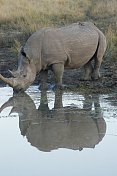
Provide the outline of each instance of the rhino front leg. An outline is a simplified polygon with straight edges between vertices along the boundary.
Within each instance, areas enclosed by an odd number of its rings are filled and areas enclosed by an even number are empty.
[[[62,80],[64,69],[64,64],[60,63],[56,64],[54,64],[52,65],[52,69],[54,73],[56,80],[56,86],[55,87],[60,89],[64,88],[62,86]]]
[[[43,70],[40,72],[41,84],[40,89],[43,90],[47,90],[48,88],[47,84],[48,70]]]

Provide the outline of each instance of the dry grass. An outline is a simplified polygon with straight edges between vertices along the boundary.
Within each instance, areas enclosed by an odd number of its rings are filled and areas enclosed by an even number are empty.
[[[0,1],[0,12],[1,24],[2,22],[4,28],[7,27],[11,29],[16,29],[25,31],[26,30],[33,32],[41,27],[46,26],[59,26],[71,23],[71,22],[85,19],[86,17],[86,12],[91,5],[90,1],[88,0],[61,0],[12,0],[4,0]]]
[[[106,34],[107,42],[107,47],[106,56],[108,57],[112,56],[112,57],[116,58],[117,54],[117,37],[115,29],[113,29],[113,27],[111,25],[108,27],[108,31],[107,29],[105,36]]]
[[[0,0],[0,42],[3,46],[8,45],[10,46],[14,46],[14,43],[18,42],[25,43],[26,40],[32,33],[41,28],[47,26],[55,27],[67,25],[78,21],[95,21],[98,27],[105,33],[107,38],[108,50],[107,54],[109,57],[109,52],[111,56],[116,57],[115,55],[117,46],[117,29],[116,31],[117,25],[117,0],[14,0]]]
[[[92,9],[92,15],[98,17],[99,18],[103,18],[113,15],[117,15],[117,0],[97,0],[95,4],[95,8]]]

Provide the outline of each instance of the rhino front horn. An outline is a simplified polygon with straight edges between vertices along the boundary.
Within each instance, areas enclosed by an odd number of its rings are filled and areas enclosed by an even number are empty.
[[[13,78],[7,78],[3,77],[0,73],[0,79],[4,82],[11,86],[12,87],[16,86],[14,84]]]

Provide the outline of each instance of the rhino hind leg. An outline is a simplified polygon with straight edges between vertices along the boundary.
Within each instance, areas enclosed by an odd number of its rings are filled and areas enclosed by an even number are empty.
[[[99,72],[102,61],[102,59],[104,55],[106,48],[106,39],[104,35],[103,35],[101,31],[98,30],[99,36],[99,41],[97,50],[94,56],[95,63],[94,66],[94,70],[92,75],[92,79],[97,80],[99,77],[100,79],[100,73]]]
[[[95,59],[94,70],[92,74],[92,79],[94,80],[98,80],[100,77],[100,72],[99,72],[102,61],[102,58],[98,59],[96,56]]]
[[[98,80],[100,77],[100,73],[99,70],[100,72],[100,67],[102,62],[103,54],[104,56],[104,51],[99,53],[99,51],[97,51],[96,55],[95,53],[93,60],[94,58],[94,68],[91,76],[93,80]],[[99,50],[99,49],[98,48],[98,50]]]
[[[91,75],[93,71],[93,66],[92,68],[91,59],[89,62],[84,65],[85,73],[83,77],[81,77],[81,80],[86,81],[92,80],[91,79]]]
[[[52,65],[52,69],[54,73],[56,80],[56,84],[55,88],[59,89],[63,89],[62,84],[62,80],[64,69],[64,64],[60,63],[56,64],[54,64]]]

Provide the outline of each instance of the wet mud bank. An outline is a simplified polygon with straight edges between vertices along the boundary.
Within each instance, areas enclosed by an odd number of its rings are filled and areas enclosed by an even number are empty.
[[[63,84],[65,85],[64,89],[67,90],[79,91],[89,93],[100,93],[117,92],[117,60],[116,62],[109,58],[104,58],[103,62],[102,63],[100,71],[101,75],[100,79],[96,81],[81,81],[80,78],[84,71],[83,68],[70,70],[66,70],[64,71],[63,80]],[[0,74],[1,74],[6,77],[11,77],[10,73],[8,72],[9,68],[11,70],[16,70],[17,68],[17,56],[14,56],[13,58],[12,54],[8,48],[1,48],[0,51]],[[50,85],[54,85],[55,83],[55,79],[53,73],[50,71],[49,70],[48,77],[48,82],[50,88]],[[40,84],[41,80],[40,81],[40,76],[41,75],[37,74],[36,78],[33,84],[37,85]],[[4,84],[1,79],[0,82],[0,86],[2,86]]]

